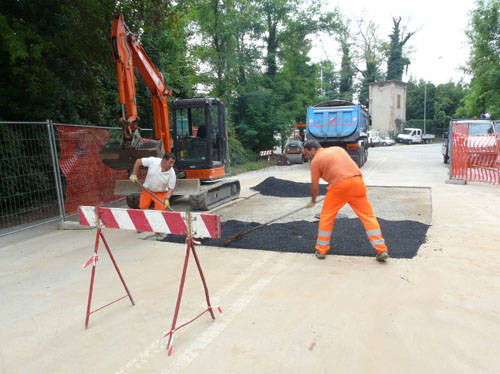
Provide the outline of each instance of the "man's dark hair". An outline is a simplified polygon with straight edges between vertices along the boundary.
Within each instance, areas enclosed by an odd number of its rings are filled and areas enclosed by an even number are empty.
[[[313,149],[318,149],[322,148],[318,141],[314,140],[307,140],[304,145],[304,149],[306,149],[309,151]]]
[[[174,159],[175,161],[176,158],[174,153],[170,152],[168,153],[166,153],[163,157],[163,159],[167,160],[172,159]]]

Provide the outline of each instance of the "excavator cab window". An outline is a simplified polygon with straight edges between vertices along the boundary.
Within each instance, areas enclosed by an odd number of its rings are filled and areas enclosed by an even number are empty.
[[[175,112],[176,122],[176,134],[174,144],[174,148],[176,151],[178,161],[193,162],[198,162],[208,160],[208,145],[205,119],[206,115],[206,110],[202,107],[195,107],[191,108],[187,107],[185,108],[180,108]]]
[[[174,131],[174,149],[177,159],[177,164],[179,168],[206,169],[224,166],[225,144],[224,105],[218,99],[208,98],[199,98],[197,99],[181,99],[177,100],[173,103]]]
[[[223,159],[222,146],[223,140],[221,134],[221,126],[219,125],[221,120],[221,113],[218,113],[224,108],[217,103],[212,103],[210,106],[211,123],[213,124],[212,128],[211,145],[211,160],[214,162],[215,166],[221,166]]]

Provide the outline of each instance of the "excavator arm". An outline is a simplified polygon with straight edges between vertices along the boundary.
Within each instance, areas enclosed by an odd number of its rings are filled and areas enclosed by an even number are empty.
[[[125,139],[133,132],[131,147],[108,143],[102,147],[100,153],[103,163],[114,169],[129,169],[138,157],[159,157],[159,151],[172,152],[167,99],[171,92],[165,85],[163,76],[151,61],[135,35],[130,32],[121,14],[114,16],[112,31],[112,44],[114,59],[117,67],[120,102],[122,106],[122,123]],[[227,135],[224,118],[224,106],[220,101],[212,98],[176,100],[173,106],[174,122],[181,125],[174,127],[176,162],[178,169],[186,175],[186,179],[177,178],[175,194],[189,196],[192,209],[205,210],[238,197],[240,190],[239,180],[224,180],[227,151]],[[134,142],[138,118],[137,114],[134,65],[151,92],[155,125],[155,138],[163,142],[163,150],[159,141],[145,141],[141,139],[136,145]],[[115,181],[115,195],[127,195],[127,203],[132,208],[137,208],[140,189],[137,184],[127,181]],[[197,136],[193,133],[194,126],[198,130],[205,125],[206,134]],[[217,181],[201,187],[200,180]]]
[[[112,44],[114,59],[117,67],[120,102],[122,105],[122,121],[130,124],[134,123],[138,120],[136,100],[134,64],[147,85],[151,93],[155,125],[155,138],[163,141],[164,148],[166,152],[171,152],[171,145],[167,99],[171,92],[165,85],[163,75],[158,71],[137,39],[135,35],[130,32],[124,21],[122,13],[114,16],[112,31]]]

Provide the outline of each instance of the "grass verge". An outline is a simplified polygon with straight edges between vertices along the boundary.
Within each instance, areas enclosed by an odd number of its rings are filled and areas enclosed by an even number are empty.
[[[238,166],[231,166],[231,174],[232,176],[240,174],[245,172],[263,169],[272,166],[276,165],[276,160],[271,159],[271,161],[264,160],[254,161],[249,161],[245,163],[237,165]]]

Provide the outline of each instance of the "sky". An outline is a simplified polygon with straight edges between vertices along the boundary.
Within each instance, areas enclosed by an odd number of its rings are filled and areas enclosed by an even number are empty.
[[[402,17],[401,25],[406,24],[409,31],[417,31],[406,44],[411,50],[409,57],[411,61],[408,70],[408,74],[404,74],[403,81],[408,81],[411,76],[418,80],[423,79],[436,85],[452,81],[456,83],[462,79],[466,82],[471,81],[468,76],[460,70],[460,66],[464,66],[469,57],[470,50],[465,34],[469,19],[469,12],[475,8],[475,0],[433,0],[415,0],[411,1],[401,0],[350,0],[346,1],[326,0],[328,10],[333,11],[336,5],[344,15],[354,20],[360,18],[377,23],[379,38],[388,43],[393,25],[392,17]],[[310,54],[313,63],[326,58],[333,60],[338,68],[340,63],[341,51],[331,37],[322,36],[313,41],[313,48]],[[387,66],[385,62],[382,68],[385,73]],[[357,23],[352,22],[353,30]]]

